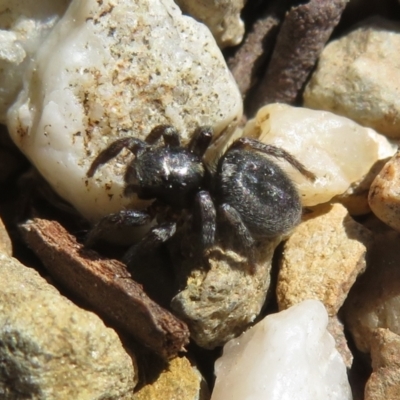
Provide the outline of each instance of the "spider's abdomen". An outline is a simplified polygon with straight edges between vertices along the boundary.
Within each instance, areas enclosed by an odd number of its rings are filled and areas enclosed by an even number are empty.
[[[225,154],[220,160],[218,166],[215,189],[218,204],[227,203],[238,211],[243,221],[253,235],[263,237],[271,237],[286,233],[300,222],[302,209],[298,191],[292,182],[279,166],[269,159],[255,151],[232,149]]]
[[[141,154],[137,161],[136,168],[136,177],[141,188],[147,197],[153,197],[162,201],[166,204],[175,207],[185,208],[191,205],[196,192],[200,190],[203,184],[204,176],[204,168],[200,159],[195,155],[183,148],[158,148]]]

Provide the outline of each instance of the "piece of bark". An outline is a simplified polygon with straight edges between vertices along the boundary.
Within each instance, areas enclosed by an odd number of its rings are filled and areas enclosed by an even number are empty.
[[[57,222],[36,218],[25,223],[20,226],[23,238],[31,249],[37,254],[52,277],[75,294],[89,303],[95,311],[107,318],[117,326],[133,336],[143,344],[165,358],[171,358],[184,349],[189,340],[189,332],[186,324],[169,312],[150,299],[143,290],[142,286],[131,279],[130,275],[123,264],[118,261],[102,257],[94,251],[84,247]]]
[[[260,84],[250,106],[253,114],[262,106],[271,103],[278,102],[292,104],[297,100],[300,93],[325,44],[329,38],[334,28],[338,23],[348,0],[312,0],[307,3],[292,8],[287,14],[277,37],[276,45],[265,75]]]
[[[281,21],[276,10],[273,10],[264,17],[256,21],[252,29],[246,37],[243,43],[235,55],[228,60],[228,66],[237,83],[243,98],[245,98],[247,93],[257,80],[259,69],[267,59],[272,50],[275,40],[279,25]]]

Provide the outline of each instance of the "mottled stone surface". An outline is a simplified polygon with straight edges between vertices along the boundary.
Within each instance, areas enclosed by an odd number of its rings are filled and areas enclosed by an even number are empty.
[[[4,0],[0,2],[0,41],[1,45],[0,52],[0,123],[5,123],[6,119],[6,114],[9,107],[15,100],[22,86],[23,76],[26,69],[29,65],[30,60],[61,15],[65,12],[70,0],[42,0],[38,1],[20,0]]]
[[[208,400],[210,396],[209,391],[205,382],[197,368],[191,365],[190,361],[184,357],[177,357],[170,361],[166,367],[154,381],[144,386],[134,395],[133,400]]]
[[[328,316],[323,304],[316,300],[307,300],[284,311],[269,315],[238,338],[232,340],[225,345],[222,357],[217,360],[215,368],[217,377],[211,400],[232,400],[255,399],[287,400],[291,399],[308,400],[348,400],[352,399],[351,391],[346,372],[346,368],[341,357],[335,348],[335,344],[332,337],[327,331]]]
[[[84,400],[103,399],[130,399],[138,379],[135,358],[127,354],[117,334],[105,325],[95,314],[82,310],[64,297],[52,286],[47,283],[36,271],[21,264],[16,260],[0,254],[0,398],[7,400],[21,400],[26,399],[51,400],[80,399]]]
[[[365,400],[398,400],[400,397],[400,336],[387,329],[377,329],[372,337],[371,344],[371,352],[373,371],[366,385],[365,392]]]
[[[347,368],[350,369],[352,365],[353,361],[353,355],[350,349],[349,349],[347,340],[344,331],[344,325],[337,316],[332,316],[334,317],[329,317],[327,328],[328,332],[331,334],[335,341],[336,348],[340,355],[341,355],[344,362]]]
[[[307,167],[318,178],[313,182],[308,180],[286,162],[276,160],[296,183],[302,197],[303,205],[311,206],[329,201],[335,196],[342,194],[354,183],[363,180],[378,160],[390,157],[395,153],[396,149],[384,136],[378,134],[372,129],[363,127],[348,119],[329,112],[312,110],[300,107],[294,107],[282,104],[271,104],[259,110],[255,118],[247,123],[244,130],[244,136],[249,136],[260,140],[265,143],[281,147],[288,151]]]
[[[270,283],[270,275],[271,263],[274,250],[280,239],[260,243],[257,250],[257,258],[254,266],[250,265],[248,259],[230,250],[224,251],[218,247],[214,247],[209,256],[206,265],[199,260],[187,260],[184,268],[190,268],[186,273],[182,273],[181,280],[183,289],[173,298],[171,305],[179,317],[183,319],[188,325],[193,339],[199,346],[210,349],[224,344],[229,340],[242,333],[260,312],[265,301]]]
[[[1,218],[0,219],[0,253],[4,253],[3,254],[11,257],[12,255],[12,245],[11,240],[8,234],[3,222]]]
[[[353,220],[343,206],[335,203],[332,207],[328,206],[318,208],[312,213],[306,215],[307,220],[296,228],[284,245],[283,253],[276,291],[279,309],[285,309],[306,299],[317,299],[324,303],[330,316],[335,316],[346,298],[350,289],[357,277],[365,268],[365,260],[366,246],[371,236],[369,230]]]
[[[327,45],[320,57],[317,68],[305,90],[304,97],[304,105],[311,108],[328,110],[348,117],[361,124],[372,128],[390,137],[400,138],[400,86],[394,83],[400,81],[400,56],[398,50],[400,46],[400,23],[375,17],[363,22],[347,34]]]
[[[399,335],[400,331],[400,254],[399,250],[400,236],[397,232],[389,231],[381,234],[377,234],[373,244],[368,253],[366,272],[357,280],[344,304],[344,319],[346,326],[350,331],[359,350],[366,352],[370,352],[372,336],[377,328],[385,328]]]
[[[244,24],[240,17],[240,13],[244,6],[245,0],[204,0],[200,1],[184,0],[176,0],[176,2],[181,8],[183,12],[188,14],[207,25],[220,47],[235,46],[241,42],[244,34]]]
[[[399,183],[400,179],[400,152],[397,152],[384,166],[372,183],[370,188],[368,200],[371,208],[375,215],[388,225],[394,229],[400,232],[400,187]]]
[[[214,39],[207,27],[191,18],[182,15],[177,5],[171,0],[122,0],[86,1],[74,0],[64,15],[38,51],[29,74],[25,76],[25,86],[18,99],[8,113],[8,125],[12,138],[59,195],[75,206],[82,215],[92,220],[123,208],[144,205],[135,198],[123,197],[123,179],[126,162],[133,158],[127,150],[101,168],[91,180],[86,177],[90,164],[100,151],[117,138],[133,135],[142,139],[158,124],[173,124],[181,133],[184,144],[198,125],[212,125],[216,137],[229,132],[241,117],[242,101],[235,82]]]

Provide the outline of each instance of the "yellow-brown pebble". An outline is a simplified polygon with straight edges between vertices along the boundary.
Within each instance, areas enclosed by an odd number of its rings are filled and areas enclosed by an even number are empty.
[[[317,299],[323,302],[330,316],[337,314],[357,276],[365,269],[365,256],[366,248],[365,243],[369,241],[370,231],[352,219],[345,208],[339,204],[335,204],[331,207],[326,205],[319,208],[312,213],[305,222],[299,225],[291,236],[286,242],[277,285],[277,297],[280,310],[285,309],[306,299]]]
[[[369,195],[369,203],[370,207],[376,216],[389,226],[400,232],[400,152],[397,152],[385,165],[374,180],[370,188]]]

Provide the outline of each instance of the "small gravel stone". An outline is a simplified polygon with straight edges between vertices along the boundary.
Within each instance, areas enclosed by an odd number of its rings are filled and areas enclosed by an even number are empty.
[[[180,278],[182,290],[173,298],[171,305],[177,315],[188,324],[192,338],[199,346],[210,349],[223,345],[229,340],[242,333],[257,316],[260,312],[265,301],[270,283],[270,276],[271,264],[274,250],[281,239],[277,239],[260,243],[257,252],[257,259],[254,266],[249,265],[248,259],[230,250],[225,251],[218,247],[212,249],[205,266],[201,261],[190,259],[184,262],[182,271],[189,271],[186,273],[182,272]]]
[[[397,232],[388,231],[377,235],[368,253],[366,272],[355,283],[344,305],[343,314],[346,326],[350,331],[359,350],[365,352],[371,351],[371,340],[377,328],[386,328],[400,336],[400,254],[399,250],[400,236]]]
[[[345,208],[339,204],[317,208],[313,213],[306,215],[306,220],[296,228],[284,245],[283,256],[277,282],[277,297],[279,309],[285,309],[306,299],[318,299],[324,304],[330,316],[335,316],[342,305],[358,275],[364,271],[366,263],[365,258],[366,248],[365,244],[371,239],[371,232],[352,219]]]
[[[329,201],[334,197],[345,192],[352,183],[358,182],[365,178],[377,161],[390,157],[396,152],[396,146],[392,145],[384,136],[378,134],[370,128],[365,128],[346,118],[324,111],[318,111],[281,104],[271,104],[260,109],[255,117],[246,124],[242,135],[252,137],[266,143],[281,147],[288,151],[318,177],[314,183],[308,180],[287,163],[280,160],[276,160],[296,183],[302,197],[303,206],[311,206]]]
[[[384,166],[371,185],[368,198],[370,206],[375,215],[388,225],[394,229],[400,232],[400,188],[399,184],[400,178],[400,152],[397,152]]]
[[[7,111],[10,106],[14,101],[22,87],[23,75],[30,62],[30,59],[38,49],[45,38],[68,6],[70,0],[44,0],[36,1],[14,0],[5,0],[0,3],[0,41],[1,45],[0,50],[0,123],[5,123]]]
[[[387,329],[377,329],[372,337],[371,346],[371,352],[373,371],[366,385],[365,392],[365,400],[398,400],[400,397],[400,336]]]
[[[49,400],[82,399],[129,399],[137,382],[137,369],[134,357],[127,354],[117,334],[111,329],[106,327],[99,317],[92,313],[79,308],[63,296],[32,269],[24,266],[16,260],[0,254],[0,397],[5,400],[26,399]]]
[[[244,33],[244,24],[240,17],[240,13],[244,6],[245,0],[204,0],[200,1],[184,0],[175,0],[183,12],[188,14],[207,25],[217,42],[221,48],[238,45],[242,40]]]
[[[304,105],[311,108],[328,110],[352,119],[365,126],[371,127],[381,133],[393,138],[400,138],[400,87],[397,83],[400,79],[400,56],[398,50],[400,46],[400,23],[375,17],[366,20],[349,33],[327,45],[320,57],[318,66],[305,90],[304,97]]]
[[[133,400],[168,400],[172,399],[181,400],[209,400],[209,391],[203,378],[197,368],[191,365],[190,361],[184,357],[177,357],[170,361],[166,367],[159,375],[156,380],[142,387],[138,392],[134,394]]]
[[[344,332],[344,325],[337,316],[329,317],[327,329],[334,339],[337,351],[339,352],[347,368],[350,369],[352,365],[353,361],[353,355],[350,349],[349,350],[347,339]]]
[[[251,399],[348,400],[352,399],[351,391],[343,361],[336,349],[333,338],[327,331],[328,316],[322,303],[316,300],[307,300],[284,311],[266,317],[238,338],[232,340],[224,346],[223,355],[216,363],[216,382],[212,396],[212,400],[236,400]]]
[[[42,45],[25,80],[24,89],[8,113],[8,125],[12,138],[59,195],[70,203],[87,219],[95,220],[124,208],[144,206],[136,197],[128,198],[123,195],[125,163],[132,158],[127,150],[99,170],[93,178],[87,179],[86,174],[93,160],[101,150],[120,137],[133,136],[143,139],[158,124],[172,124],[180,131],[183,143],[187,142],[196,127],[200,125],[212,125],[216,137],[231,130],[241,118],[242,100],[234,80],[215,41],[207,27],[184,15],[172,0],[120,0],[86,1],[74,0],[65,14]]]

